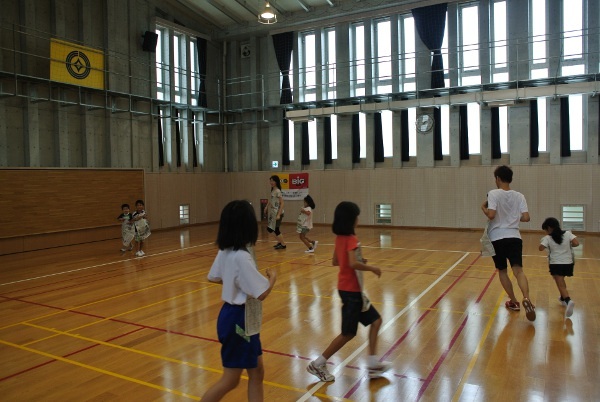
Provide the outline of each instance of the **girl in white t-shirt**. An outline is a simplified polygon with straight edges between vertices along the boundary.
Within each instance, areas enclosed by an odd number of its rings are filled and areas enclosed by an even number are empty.
[[[315,204],[314,201],[310,195],[307,195],[304,199],[304,207],[300,209],[300,211],[297,222],[297,233],[299,233],[299,239],[309,248],[304,252],[309,253],[314,253],[318,243],[318,241],[313,241],[307,237],[308,232],[313,228],[312,212],[315,208]]]
[[[212,402],[220,400],[238,385],[242,372],[246,370],[248,377],[248,400],[263,401],[264,397],[263,383],[264,371],[260,334],[246,335],[245,309],[249,298],[263,300],[269,295],[276,281],[276,270],[266,269],[266,277],[259,272],[251,251],[258,238],[258,226],[254,209],[248,201],[238,200],[227,204],[221,214],[217,239],[219,250],[208,275],[208,281],[222,284],[222,296],[223,304],[217,320],[217,332],[219,341],[222,345],[221,350],[223,373],[219,381],[211,386],[201,398],[203,402]]]
[[[565,316],[569,317],[573,314],[574,303],[570,298],[565,280],[565,276],[573,277],[574,265],[575,261],[572,251],[572,247],[577,247],[579,243],[575,235],[568,231],[562,230],[558,221],[556,218],[550,217],[545,220],[542,225],[542,229],[548,234],[542,238],[539,247],[539,251],[548,250],[549,266],[550,273],[555,281],[560,293],[559,300],[563,306],[566,306]]]

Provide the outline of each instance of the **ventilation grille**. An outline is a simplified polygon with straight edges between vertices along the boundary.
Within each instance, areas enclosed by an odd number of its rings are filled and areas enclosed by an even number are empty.
[[[384,225],[392,225],[392,204],[375,204],[375,224]]]
[[[563,230],[578,231],[585,231],[585,213],[583,205],[562,205],[562,226]]]
[[[179,213],[180,225],[189,224],[190,219],[189,218],[189,204],[184,204],[179,206]]]

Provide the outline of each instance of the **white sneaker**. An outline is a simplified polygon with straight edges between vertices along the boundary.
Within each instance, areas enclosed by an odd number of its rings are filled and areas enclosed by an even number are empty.
[[[369,374],[369,378],[371,379],[380,378],[384,375],[382,374],[392,367],[392,363],[387,361],[383,361],[381,362],[377,362],[379,363],[375,366],[368,367]]]
[[[141,257],[142,256],[141,251],[137,251],[135,254],[135,256]]]
[[[140,256],[144,256],[145,254],[145,252],[144,252],[141,250],[140,249],[139,254]]]
[[[306,250],[305,249],[305,253],[314,253],[314,246],[313,248]]]
[[[315,362],[311,362],[307,367],[307,371],[312,374],[319,378],[320,381],[326,382],[330,382],[335,380],[335,377],[330,373],[329,372],[326,366],[326,364],[321,365],[323,366],[318,366],[313,363]]]
[[[121,248],[120,251],[123,252],[127,251],[127,249],[125,248]]]
[[[313,243],[313,245],[312,249],[315,250],[316,250],[318,243],[319,242],[315,240]]]
[[[574,304],[575,304],[571,299],[566,306],[565,315],[567,318],[572,316],[574,308]]]

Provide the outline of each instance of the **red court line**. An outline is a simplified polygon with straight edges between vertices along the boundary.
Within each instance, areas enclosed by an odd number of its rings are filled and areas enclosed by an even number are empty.
[[[2,378],[0,378],[0,382],[17,376],[31,371],[57,361],[56,359],[52,359],[47,361],[12,374]],[[94,344],[84,348],[71,352],[62,356],[64,358],[80,353],[84,351],[89,350],[98,346],[101,344]],[[117,339],[121,338],[139,331],[144,328],[137,328],[131,331],[111,338],[103,342],[110,342]]]
[[[400,345],[407,337],[424,319],[432,310],[464,276],[480,257],[479,254],[467,267],[448,287],[420,317],[416,320],[380,359],[380,361],[384,361],[396,349],[400,346]],[[343,397],[349,399],[356,391],[365,378],[363,375],[357,382]],[[426,378],[425,383],[428,384]],[[428,379],[431,375],[431,372],[428,377]]]

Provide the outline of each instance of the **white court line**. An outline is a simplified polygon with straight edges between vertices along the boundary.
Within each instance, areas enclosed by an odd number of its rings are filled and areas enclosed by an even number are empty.
[[[10,282],[4,283],[0,283],[0,286],[4,286],[14,284],[36,280],[54,276],[57,276],[90,269],[111,265],[133,260],[137,260],[137,258],[130,258],[128,259],[120,260],[101,264],[80,268],[72,270],[59,272],[51,274]],[[157,256],[171,253],[205,246],[214,244],[214,242],[187,247],[164,252],[147,255],[148,256]]]
[[[380,334],[390,327],[415,304],[424,296],[459,264],[472,252],[466,252],[464,255],[433,282],[422,292],[390,320],[380,328]],[[368,339],[349,356],[335,367],[331,373],[335,375],[339,371],[347,365],[360,353],[368,346]],[[318,382],[301,397],[296,402],[304,402],[314,394],[325,382]]]

